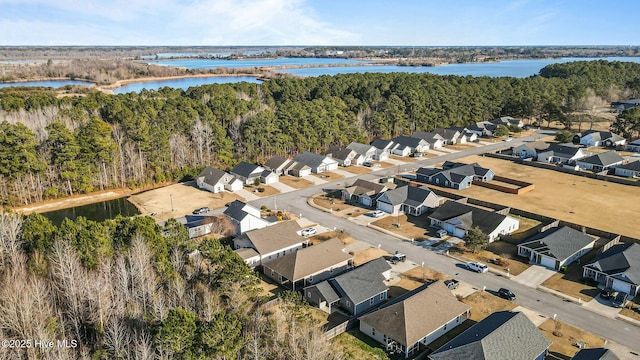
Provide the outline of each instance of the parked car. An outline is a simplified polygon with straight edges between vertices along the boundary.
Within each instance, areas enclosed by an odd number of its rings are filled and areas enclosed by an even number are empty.
[[[488,266],[485,264],[478,262],[467,262],[465,265],[466,268],[472,271],[474,271],[480,273],[486,273],[488,270]]]
[[[406,260],[406,255],[402,253],[396,252],[392,257],[390,260],[391,265],[392,264],[396,264],[400,262],[405,262]]]
[[[454,279],[452,279],[444,281],[445,286],[449,289],[452,290],[458,288],[459,284],[459,281]]]
[[[423,156],[423,154],[419,152],[414,152],[413,154],[412,152],[410,156],[415,158],[419,158]]]
[[[506,299],[510,301],[514,301],[516,298],[515,294],[511,291],[508,289],[504,288],[500,288],[498,291],[498,295],[502,298]]]
[[[373,167],[374,165],[373,163],[369,161],[365,161],[364,163],[363,161],[363,166],[368,167]]]
[[[448,235],[447,231],[442,229],[436,232],[436,234],[439,238],[443,238]]]
[[[507,137],[504,141],[508,142],[513,140],[513,138],[509,136],[510,137]]]
[[[198,215],[199,214],[203,214],[208,212],[211,210],[207,207],[202,207],[193,211],[192,214]]]
[[[628,296],[628,294],[623,292],[619,292],[615,297],[613,301],[612,300],[612,305],[617,308],[621,308],[625,306],[627,302]]]
[[[317,233],[317,229],[312,227],[310,228],[308,228],[301,231],[301,235],[306,237],[309,236],[314,235]]]
[[[613,289],[609,288],[605,288],[600,291],[600,297],[607,300],[614,298],[617,294]]]
[[[371,216],[376,218],[384,216],[385,212],[380,210],[376,210],[372,212],[371,211]]]

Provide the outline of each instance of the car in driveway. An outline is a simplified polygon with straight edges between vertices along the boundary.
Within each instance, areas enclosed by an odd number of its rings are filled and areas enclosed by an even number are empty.
[[[442,229],[436,232],[437,237],[442,238],[443,238],[448,235],[448,232],[446,230]]]
[[[511,291],[508,289],[504,288],[500,288],[498,291],[498,295],[502,298],[506,299],[510,301],[514,301],[516,298],[515,294]]]
[[[207,207],[200,207],[202,208],[195,209],[192,213],[192,214],[197,215],[206,213],[210,211],[211,210]]]
[[[312,227],[310,228],[308,228],[301,231],[301,235],[306,237],[309,236],[314,235],[317,233],[317,229]]]
[[[396,252],[391,258],[389,261],[392,264],[396,264],[400,262],[405,262],[406,260],[406,255],[402,253]]]
[[[628,298],[628,294],[623,292],[619,292],[615,297],[613,301],[612,300],[612,305],[617,308],[622,308],[626,305]]]
[[[452,279],[444,281],[445,286],[449,289],[452,290],[456,289],[459,285],[459,281],[454,279]]]
[[[376,210],[370,213],[371,216],[376,218],[381,217],[385,215],[385,212],[381,210]]]
[[[614,298],[617,294],[612,288],[605,288],[600,291],[600,296],[602,299],[609,300]]]

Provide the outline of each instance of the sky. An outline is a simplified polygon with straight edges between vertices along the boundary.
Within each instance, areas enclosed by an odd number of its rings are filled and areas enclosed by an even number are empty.
[[[466,46],[567,45],[640,45],[640,1],[633,0],[359,0],[0,0],[0,45],[197,45],[201,46],[270,45]]]

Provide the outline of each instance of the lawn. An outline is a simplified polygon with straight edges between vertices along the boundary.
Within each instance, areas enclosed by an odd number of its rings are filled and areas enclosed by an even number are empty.
[[[415,239],[417,241],[428,238],[427,232],[430,222],[426,215],[418,216],[419,217],[405,215],[395,216],[389,215],[372,223],[374,225],[384,229],[406,237]],[[399,228],[397,225],[399,220]]]
[[[280,182],[291,187],[296,189],[300,189],[308,187],[313,186],[313,183],[310,181],[302,178],[291,176],[281,176],[279,179]]]
[[[351,173],[361,175],[359,174],[364,174],[368,173],[372,171],[372,168],[370,168],[362,166],[350,166],[343,169],[344,170]]]
[[[374,168],[372,169],[387,168],[391,167],[396,166],[398,166],[391,163],[382,161],[378,161],[373,163],[377,164],[381,165],[380,166],[376,168]]]
[[[516,215],[510,213],[509,216],[519,220],[519,229],[512,233],[510,237],[519,242],[537,233],[537,229],[541,224],[541,222],[536,220]]]
[[[389,298],[395,298],[407,292],[415,289],[431,280],[444,280],[450,278],[427,267],[418,266],[399,275],[401,280],[389,288],[388,295]]]
[[[477,147],[477,146],[462,144],[456,144],[454,145],[446,145],[445,148],[459,151]]]
[[[331,341],[342,349],[346,359],[363,359],[384,360],[388,360],[389,358],[382,347],[382,345],[362,333],[357,329],[354,328],[337,336],[333,339]]]
[[[334,211],[341,211],[354,206],[347,204],[342,200],[332,197],[325,195],[320,195],[312,198],[311,201],[318,206],[319,206],[328,210],[331,209]]]
[[[572,358],[579,349],[576,344],[580,342],[586,342],[585,346],[589,348],[595,348],[604,346],[605,342],[603,339],[592,334],[574,327],[562,322],[549,319],[542,324],[539,328],[552,343],[549,353],[562,355],[567,358]],[[554,336],[554,331],[559,332],[561,336]]]
[[[280,192],[279,190],[271,186],[262,184],[258,186],[246,186],[245,189],[246,190],[253,193],[255,195],[261,197],[265,197],[277,194],[281,193]],[[261,192],[256,190],[261,188],[265,190]]]
[[[514,309],[517,305],[516,304],[485,291],[478,291],[461,300],[467,305],[471,306],[471,314],[470,319],[474,321],[478,322],[493,313],[499,311],[506,311]]]
[[[583,282],[583,270],[582,265],[575,263],[571,263],[564,274],[560,272],[555,274],[550,278],[541,284],[548,288],[553,289],[580,299],[585,302],[590,301],[599,294],[599,290],[596,288]],[[598,250],[592,250],[581,258],[581,263],[584,264],[593,259],[597,254]]]
[[[329,182],[342,179],[345,178],[341,175],[333,172],[322,172],[324,173],[317,174],[313,174],[311,175],[319,178],[325,181]]]
[[[510,161],[477,156],[460,158],[459,162],[470,163],[477,162],[482,166],[491,169],[498,175],[533,183],[535,184],[535,190],[522,195],[509,194],[477,186],[473,186],[467,189],[459,191],[448,189],[442,189],[469,197],[500,204],[563,220],[633,237],[637,235],[637,224],[632,221],[625,221],[630,215],[640,212],[640,202],[636,201],[640,196],[640,188],[607,182],[564,173],[517,164]]]
[[[391,256],[391,254],[384,250],[374,247],[355,253],[353,262],[354,266],[358,266],[363,264],[374,259],[386,256]]]
[[[482,262],[493,268],[505,271],[509,269],[510,275],[518,275],[531,266],[521,258],[517,256],[517,246],[504,241],[497,241],[489,245],[487,249],[474,253],[466,248],[458,246],[455,248],[459,251],[463,251],[459,254],[463,257],[469,260]],[[494,264],[489,262],[490,259],[495,259],[500,258],[506,259],[507,262],[503,265]]]
[[[394,155],[390,155],[389,158],[394,160],[401,161],[407,163],[411,163],[416,161],[420,159],[421,158],[406,157],[402,157]]]

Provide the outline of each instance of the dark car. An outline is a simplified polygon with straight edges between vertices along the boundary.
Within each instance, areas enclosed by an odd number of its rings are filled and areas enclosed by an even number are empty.
[[[445,286],[449,289],[452,290],[458,288],[459,284],[459,281],[454,279],[452,279],[444,281]]]
[[[617,308],[621,308],[625,306],[627,302],[628,296],[628,294],[623,292],[619,292],[615,297],[613,301],[612,300],[612,305]]]
[[[500,288],[498,291],[498,295],[503,298],[512,301],[516,299],[516,298],[515,294],[511,291],[505,288]]]
[[[612,299],[614,296],[615,298],[616,293],[613,289],[609,288],[605,288],[600,291],[600,297],[607,300]]]

